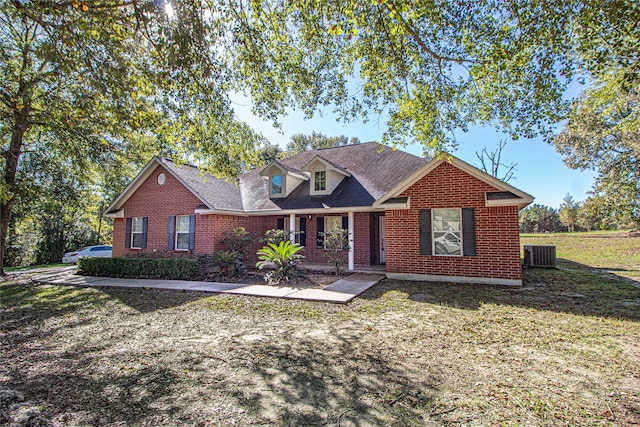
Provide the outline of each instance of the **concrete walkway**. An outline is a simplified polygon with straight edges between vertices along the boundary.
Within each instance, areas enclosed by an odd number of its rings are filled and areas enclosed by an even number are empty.
[[[50,272],[37,276],[33,280],[39,283],[80,286],[102,287],[145,288],[223,293],[268,297],[282,298],[339,303],[348,303],[358,295],[373,286],[386,276],[380,274],[356,273],[337,281],[323,289],[303,289],[291,287],[260,285],[252,285],[216,282],[205,282],[170,280],[112,278],[76,275],[71,270]]]

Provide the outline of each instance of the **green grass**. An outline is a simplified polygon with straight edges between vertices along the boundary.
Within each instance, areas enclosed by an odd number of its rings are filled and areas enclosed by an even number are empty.
[[[637,241],[612,234],[523,236],[523,242],[557,244],[561,269],[525,269],[523,287],[502,287],[386,280],[346,305],[198,293],[149,290],[76,288],[7,282],[0,286],[0,333],[4,341],[0,349],[0,386],[18,390],[56,425],[253,425],[270,426],[293,425],[374,426],[384,425],[485,426],[622,426],[640,423],[640,284],[619,274],[636,270],[634,254],[623,256],[625,250],[636,248]]]
[[[28,266],[14,267],[5,267],[4,270],[6,272],[16,272],[34,269],[47,268],[60,267],[65,266],[69,266],[70,264],[55,263],[51,263],[49,264],[40,264]]]
[[[610,271],[622,276],[636,278],[640,277],[640,237],[625,237],[626,232],[616,232],[599,231],[595,232],[577,233],[521,234],[521,246],[525,244],[550,244],[556,246],[556,255],[560,262],[560,267],[566,267],[572,264],[574,267],[584,266],[591,269],[600,269]],[[567,260],[570,264],[563,264]]]

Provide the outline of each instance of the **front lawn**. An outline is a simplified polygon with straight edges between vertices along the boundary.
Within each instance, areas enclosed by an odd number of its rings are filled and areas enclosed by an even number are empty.
[[[624,426],[640,422],[640,290],[629,279],[587,268],[585,260],[567,260],[560,270],[526,269],[526,286],[520,288],[416,283],[386,280],[345,306],[310,302],[184,292],[39,286],[28,283],[5,282],[0,288],[1,307],[0,386],[22,393],[25,399],[56,425],[162,425],[241,426],[319,425],[342,426],[417,425],[533,425]],[[0,425],[17,414],[0,403]],[[633,269],[622,261],[621,269]]]

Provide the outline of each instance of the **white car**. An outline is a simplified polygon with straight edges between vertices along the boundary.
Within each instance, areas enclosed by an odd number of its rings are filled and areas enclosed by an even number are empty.
[[[96,246],[92,246],[84,247],[75,251],[65,253],[62,259],[62,263],[77,263],[78,257],[82,256],[91,257],[112,257],[112,246],[107,246],[98,245]]]

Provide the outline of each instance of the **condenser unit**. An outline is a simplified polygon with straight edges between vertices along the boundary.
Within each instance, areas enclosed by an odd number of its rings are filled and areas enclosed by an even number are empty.
[[[524,245],[524,265],[534,267],[556,267],[556,248],[552,245]]]

